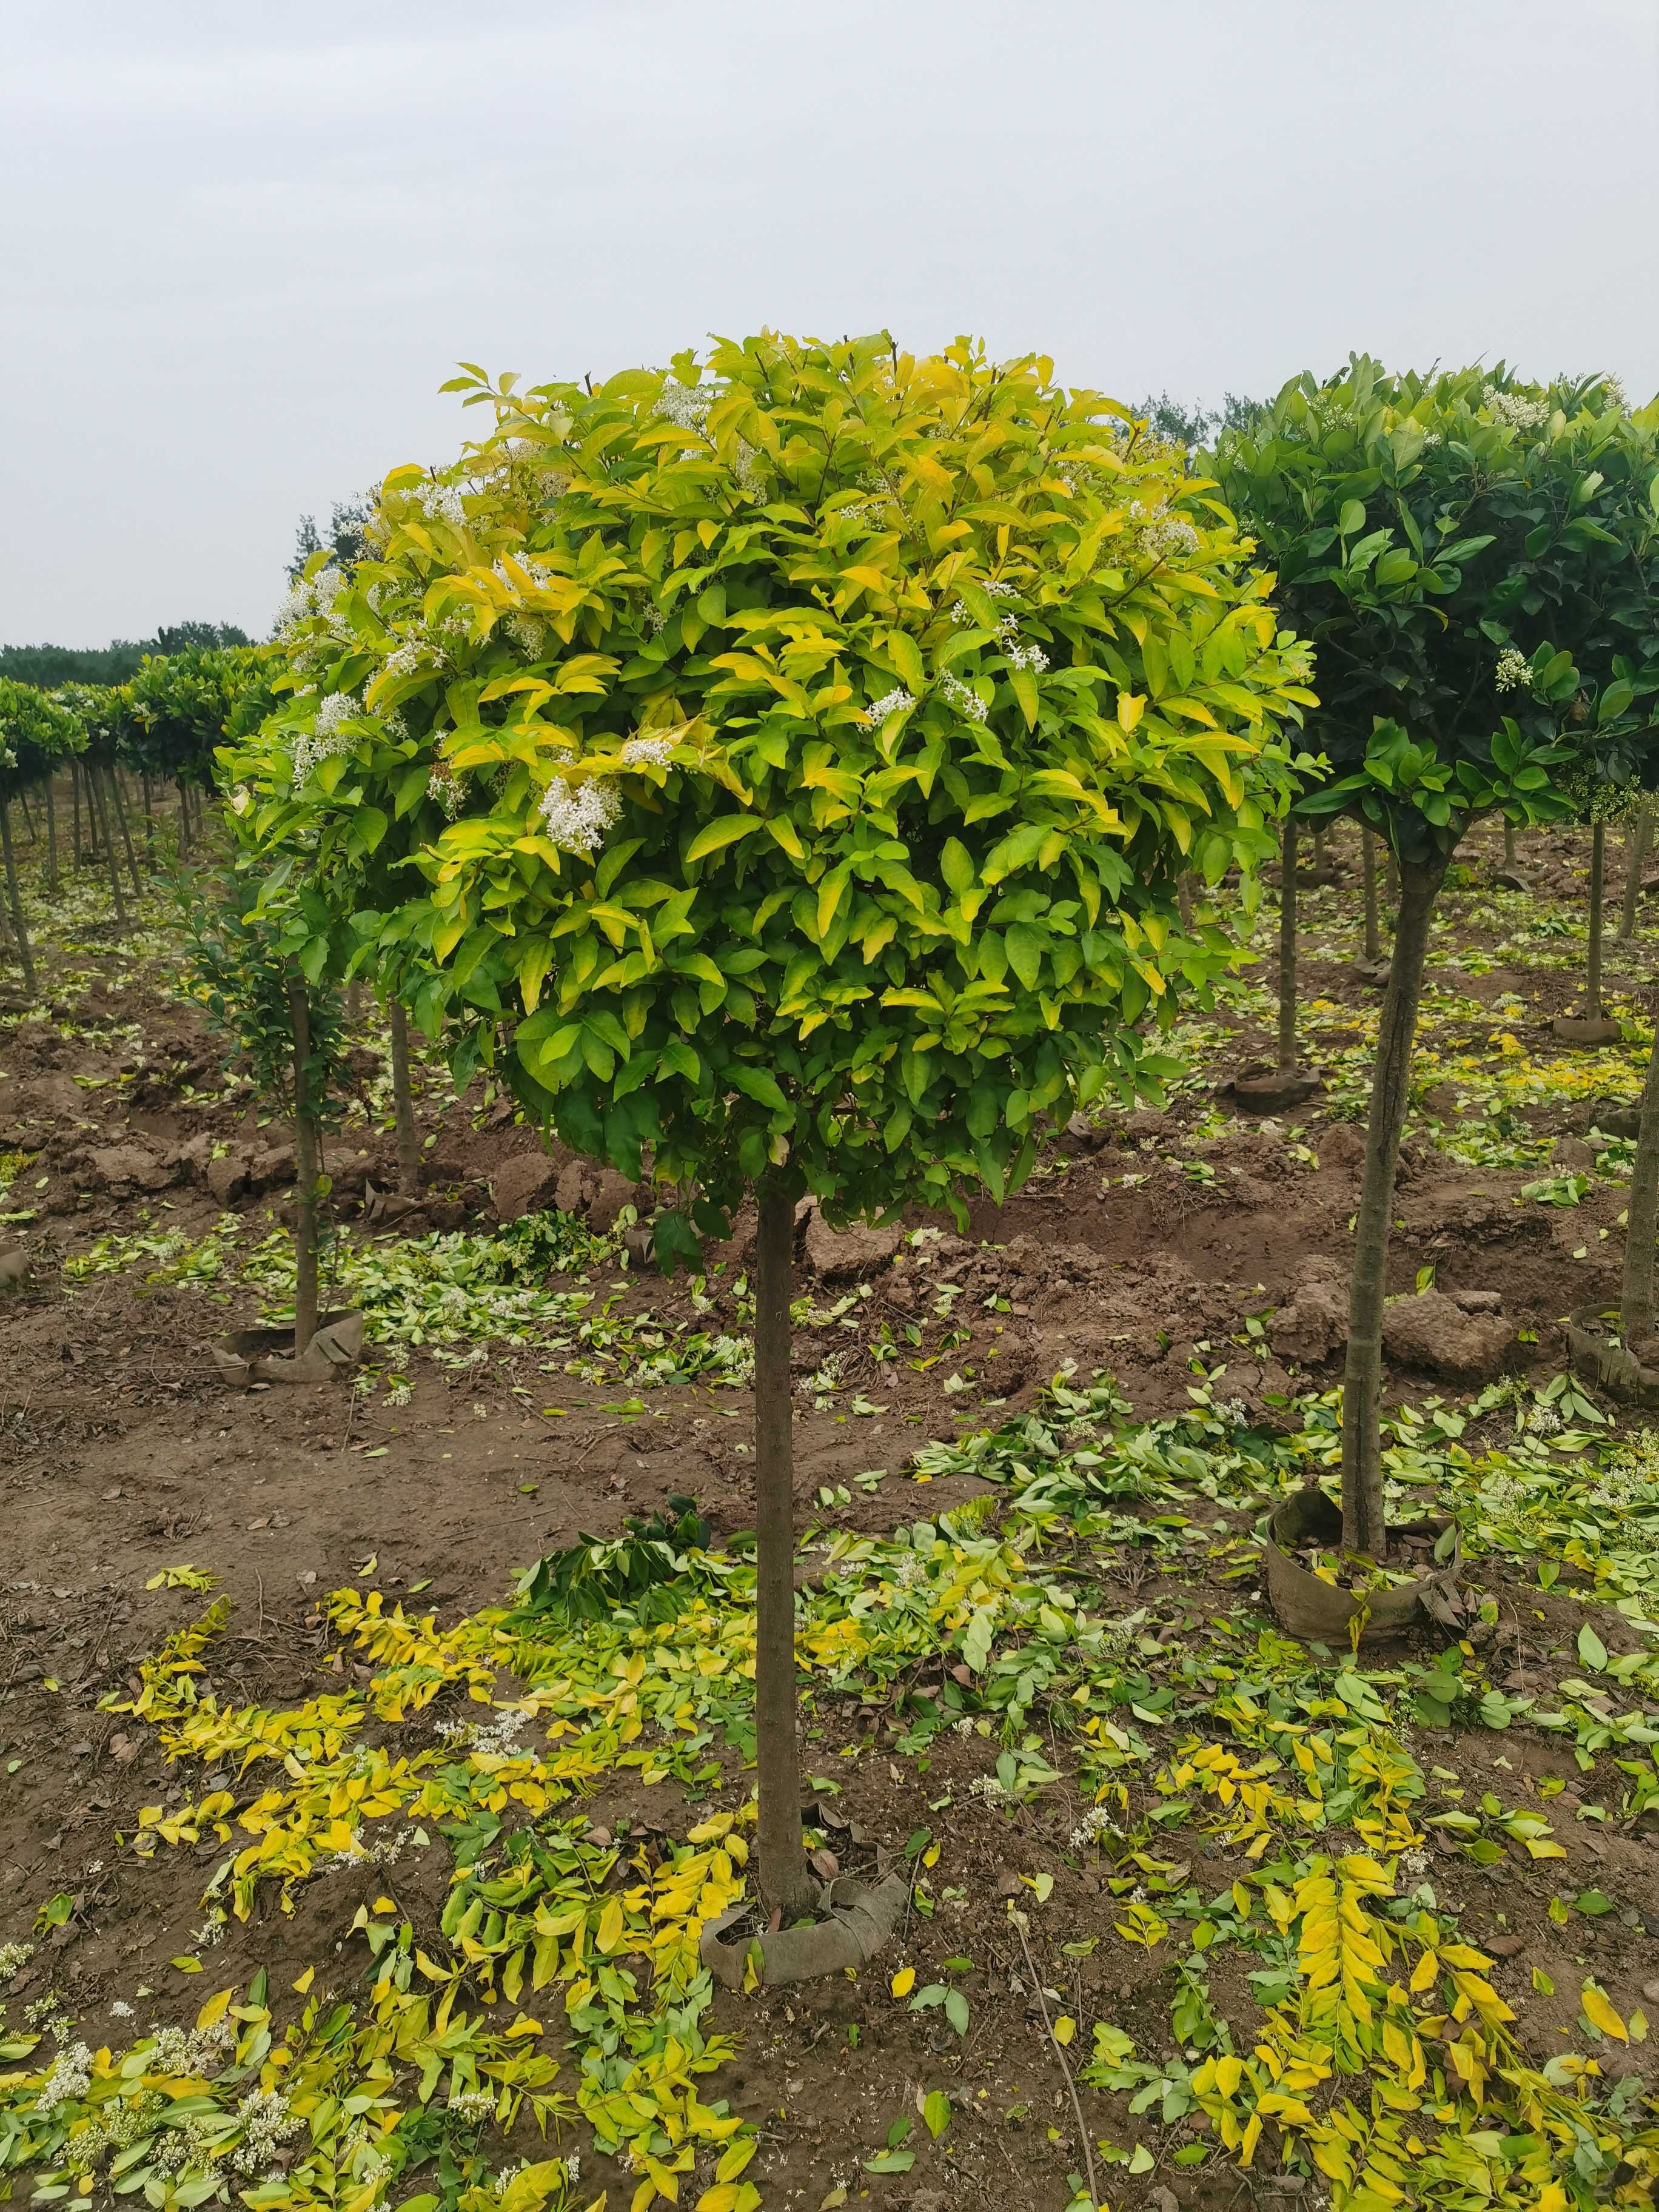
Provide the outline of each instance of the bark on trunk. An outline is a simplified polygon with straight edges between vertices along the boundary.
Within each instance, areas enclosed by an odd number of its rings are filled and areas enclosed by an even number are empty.
[[[17,796],[31,847],[39,842],[32,812],[27,802],[27,793],[20,788]]]
[[[49,774],[46,783],[46,808],[48,836],[47,888],[49,896],[56,898],[59,890],[59,879],[55,809],[55,775]]]
[[[1401,897],[1393,948],[1390,974],[1382,1004],[1370,1108],[1362,1195],[1357,1222],[1343,1396],[1342,1438],[1343,1543],[1346,1549],[1382,1559],[1387,1550],[1381,1451],[1382,1331],[1395,1181],[1408,1097],[1410,1066],[1432,906],[1446,872],[1444,857],[1424,862],[1401,861]]]
[[[1659,1235],[1659,1034],[1657,1030],[1647,1069],[1640,1109],[1638,1139],[1628,1201],[1620,1304],[1620,1334],[1626,1349],[1645,1342],[1654,1333],[1656,1239]]]
[[[32,999],[36,992],[35,974],[23,915],[11,836],[9,799],[0,798],[0,852],[3,855],[9,907],[12,922],[19,967],[26,991]]]
[[[1515,834],[1513,823],[1506,817],[1503,823],[1504,841],[1504,866],[1507,870],[1512,870],[1516,863]]]
[[[1602,1018],[1601,984],[1605,830],[1600,820],[1593,824],[1589,880],[1589,906],[1586,974],[1586,1017],[1590,1019]]]
[[[78,763],[71,757],[70,772],[72,808],[72,844],[74,866],[78,872],[82,861],[82,815],[81,811],[81,779]]]
[[[182,855],[190,850],[190,822],[185,785],[181,776],[176,782],[179,803],[179,852]]]
[[[390,1006],[392,1069],[399,1191],[404,1196],[418,1196],[421,1184],[421,1158],[419,1134],[413,1108],[410,1074],[410,1060],[407,1012],[401,1002],[392,998]]]
[[[1364,908],[1364,957],[1374,963],[1381,959],[1376,864],[1374,833],[1368,824],[1362,827],[1362,864]]]
[[[765,1905],[789,1917],[811,1910],[817,1889],[805,1861],[802,1833],[797,1734],[790,1310],[793,1275],[793,1207],[787,1192],[768,1178],[758,1188],[755,1343],[757,1591],[756,1710],[759,1808],[759,1887]]]
[[[1626,841],[1626,866],[1623,904],[1617,937],[1623,941],[1629,941],[1635,933],[1638,904],[1652,831],[1652,807],[1644,805],[1628,830]]]
[[[117,926],[124,932],[127,923],[127,912],[121,885],[119,867],[101,782],[94,767],[89,762],[85,771],[88,818],[97,825],[107,867]]]
[[[1294,1069],[1297,1060],[1297,830],[1294,820],[1287,817],[1282,832],[1279,984],[1278,1060],[1280,1070]]]
[[[296,1173],[295,1355],[301,1355],[317,1330],[319,1312],[319,1278],[317,1229],[318,1127],[311,1093],[309,1063],[311,1054],[309,1007],[304,981],[296,975],[289,975],[288,991],[293,1042]]]

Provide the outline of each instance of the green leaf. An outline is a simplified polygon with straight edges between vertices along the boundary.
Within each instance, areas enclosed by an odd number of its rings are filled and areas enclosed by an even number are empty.
[[[1581,1662],[1595,1672],[1603,1672],[1607,1668],[1608,1656],[1606,1647],[1592,1626],[1586,1623],[1581,1627],[1577,1641],[1577,1650]]]
[[[1344,538],[1352,537],[1363,531],[1365,525],[1366,511],[1364,502],[1355,497],[1346,501],[1341,507],[1338,526],[1340,533]]]
[[[903,2148],[884,2151],[864,2161],[864,2171],[876,2174],[908,2172],[915,2165],[916,2154],[913,2149]]]
[[[945,1995],[944,2008],[947,2020],[960,2036],[966,2036],[969,2017],[969,2002],[961,1990],[952,1988]]]
[[[685,864],[689,866],[720,850],[763,827],[766,818],[757,813],[721,817],[706,825],[692,838],[683,856]]]
[[[952,2108],[948,2096],[941,2091],[935,2090],[928,2094],[923,2105],[922,2118],[931,2136],[936,2141],[945,2133],[950,2124],[952,2114]]]

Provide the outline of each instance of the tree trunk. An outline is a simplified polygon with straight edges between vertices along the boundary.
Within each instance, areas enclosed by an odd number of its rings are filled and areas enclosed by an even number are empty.
[[[814,1907],[817,1890],[806,1863],[802,1833],[797,1735],[790,1308],[793,1275],[793,1206],[786,1191],[768,1176],[758,1186],[755,1339],[757,1593],[756,1708],[759,1808],[759,1888],[765,1906],[791,1918]]]
[[[18,961],[25,990],[32,999],[36,992],[35,975],[23,915],[11,836],[9,798],[0,798],[0,852],[3,855],[9,905],[15,935]]]
[[[1506,870],[1512,871],[1516,865],[1515,830],[1513,823],[1506,817],[1503,823],[1504,841],[1504,863]]]
[[[1193,922],[1193,895],[1190,872],[1183,870],[1178,877],[1176,887],[1177,904],[1183,931],[1190,932]]]
[[[1659,1030],[1656,1027],[1641,1102],[1638,1138],[1626,1212],[1626,1228],[1620,1303],[1620,1334],[1626,1348],[1644,1343],[1654,1333],[1656,1237],[1659,1235]]]
[[[392,1069],[399,1191],[404,1196],[418,1196],[421,1184],[421,1156],[419,1133],[413,1108],[410,1084],[407,1012],[400,1001],[394,998],[390,1002]]]
[[[1380,1429],[1382,1405],[1382,1332],[1395,1181],[1408,1097],[1410,1067],[1432,907],[1446,871],[1447,860],[1438,855],[1428,861],[1401,861],[1401,900],[1381,1016],[1370,1109],[1361,1201],[1356,1227],[1342,1412],[1343,1543],[1346,1548],[1381,1560],[1387,1553]]]
[[[48,836],[47,886],[48,896],[55,899],[59,891],[59,879],[55,809],[55,774],[48,774],[46,784],[46,808]]]
[[[1593,823],[1589,876],[1589,906],[1586,974],[1586,1017],[1590,1019],[1602,1018],[1601,985],[1605,829],[1601,821]]]
[[[190,850],[190,824],[185,783],[181,776],[176,781],[179,803],[179,850],[181,856]]]
[[[97,825],[108,872],[117,927],[124,932],[127,925],[127,912],[122,891],[118,864],[109,821],[108,809],[95,767],[88,761],[85,773],[88,818]]]
[[[26,790],[20,788],[17,793],[18,802],[21,810],[25,826],[27,830],[31,847],[39,842],[31,809],[28,805]]]
[[[136,860],[122,793],[118,769],[112,763],[108,779],[114,799],[114,812],[120,833],[136,898],[142,898],[143,881]]]
[[[295,1355],[302,1355],[317,1330],[319,1321],[317,1184],[319,1173],[317,1121],[312,1100],[309,1062],[311,1055],[309,1006],[304,981],[296,974],[289,975],[288,994],[293,1040],[296,1173]]]
[[[1620,941],[1628,941],[1634,936],[1642,879],[1650,840],[1653,817],[1650,805],[1644,804],[1626,832],[1626,870],[1622,910],[1617,934]]]
[[[1282,832],[1279,981],[1278,1064],[1280,1071],[1293,1070],[1297,1061],[1297,827],[1293,818],[1286,817]]]
[[[1362,870],[1364,891],[1364,958],[1373,963],[1380,963],[1382,957],[1379,926],[1377,881],[1374,833],[1369,825],[1362,825]]]
[[[75,868],[78,871],[82,864],[82,852],[81,808],[81,780],[78,764],[72,757],[70,763],[71,786],[73,843],[73,857]]]
[[[155,849],[155,824],[153,795],[149,771],[145,769],[141,770],[141,784],[143,811],[145,819],[144,839],[147,855],[153,866]]]

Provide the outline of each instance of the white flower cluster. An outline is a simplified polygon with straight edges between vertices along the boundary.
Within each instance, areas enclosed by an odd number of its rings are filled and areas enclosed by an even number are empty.
[[[249,2176],[270,2170],[281,2145],[292,2138],[305,2124],[291,2110],[287,2098],[276,2090],[256,2090],[241,2099],[235,2115],[244,2131],[243,2140],[230,2160],[238,2172]]]
[[[1013,1794],[996,1774],[978,1776],[969,1785],[969,1795],[981,1798],[987,1804],[995,1806],[1015,1802]]]
[[[744,498],[756,502],[765,501],[770,486],[760,471],[758,450],[739,437],[736,444],[735,478],[738,490]]]
[[[451,2093],[447,2109],[462,2120],[476,2124],[487,2123],[495,2114],[497,2100],[494,2093],[483,2089]]]
[[[9,1942],[0,1945],[0,1984],[11,1980],[33,1954],[35,1948],[31,1942]]]
[[[626,741],[620,750],[620,760],[626,764],[665,766],[671,760],[678,742],[672,735],[635,737]]]
[[[1482,403],[1493,421],[1512,430],[1522,431],[1538,428],[1547,421],[1551,411],[1547,399],[1534,399],[1523,393],[1505,392],[1490,382],[1483,388]]]
[[[387,656],[383,666],[383,674],[398,676],[416,674],[422,671],[422,655],[421,646],[412,640],[405,641]]]
[[[533,657],[539,658],[544,649],[547,635],[547,626],[538,617],[516,611],[508,616],[506,625],[509,634],[524,650]]]
[[[316,616],[328,617],[347,581],[343,570],[331,562],[308,579],[303,578],[295,582],[278,609],[273,632],[278,640],[286,638],[304,621]]]
[[[541,811],[545,830],[551,842],[560,849],[591,854],[596,852],[620,814],[622,800],[611,781],[595,776],[577,786],[562,780],[550,785],[543,799]]]
[[[909,711],[916,703],[912,695],[901,684],[871,702],[864,711],[866,721],[878,726],[895,715]]]
[[[343,726],[363,711],[360,702],[350,693],[332,693],[321,699],[315,714],[313,735],[296,738],[294,752],[294,779],[296,784],[304,781],[319,763],[330,757],[350,751],[356,741],[354,734]]]
[[[1419,1877],[1427,1873],[1430,1863],[1426,1851],[1414,1847],[1401,1853],[1398,1861],[1399,1868],[1411,1876]]]
[[[1070,1835],[1071,1849],[1080,1850],[1095,1844],[1106,1836],[1118,1837],[1121,1832],[1118,1824],[1105,1807],[1098,1805],[1091,1810]]]
[[[714,385],[686,386],[670,377],[665,382],[653,411],[681,427],[703,430],[711,407],[719,392]]]
[[[1040,673],[1047,670],[1050,664],[1046,652],[1036,644],[1023,645],[1018,642],[1005,642],[1005,652],[1013,668]]]
[[[440,805],[452,821],[459,816],[465,801],[465,788],[444,763],[437,763],[429,775],[427,790],[428,796]]]
[[[86,2095],[91,2082],[92,2053],[85,2042],[76,2042],[60,2053],[37,2095],[37,2110],[48,2113],[65,2103],[77,2101]]]
[[[1200,545],[1199,533],[1190,523],[1177,516],[1162,514],[1154,518],[1141,537],[1142,551],[1159,562],[1194,553]]]
[[[948,671],[940,681],[940,690],[945,698],[966,718],[975,722],[983,724],[988,718],[988,708],[967,683]]]
[[[1532,666],[1528,656],[1513,646],[1503,648],[1498,656],[1494,678],[1495,688],[1499,691],[1531,687]]]
[[[1623,410],[1629,407],[1626,388],[1621,379],[1614,374],[1605,374],[1599,379],[1602,404],[1604,411],[1617,410]]]
[[[421,486],[413,495],[416,505],[427,517],[456,529],[465,528],[466,518],[461,494],[456,487],[429,482]]]
[[[234,2030],[228,2020],[222,2020],[206,2029],[185,2030],[171,2025],[152,2028],[153,2047],[147,2062],[147,2070],[177,2076],[210,2076],[221,2066],[234,2041]]]
[[[894,1577],[895,1583],[901,1589],[909,1589],[927,1580],[926,1570],[922,1561],[915,1553],[907,1553],[898,1564]]]
[[[489,1723],[456,1719],[438,1723],[436,1732],[443,1740],[467,1748],[504,1758],[519,1754],[523,1747],[515,1741],[531,1717],[520,1708],[496,1709],[496,1717]]]
[[[526,552],[519,551],[512,556],[516,566],[538,587],[544,586],[552,580],[554,571]],[[520,588],[508,569],[504,558],[498,558],[494,564],[492,573],[512,590]]]

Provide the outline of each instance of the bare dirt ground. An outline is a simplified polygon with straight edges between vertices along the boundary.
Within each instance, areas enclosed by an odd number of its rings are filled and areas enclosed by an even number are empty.
[[[361,1023],[358,1093],[329,1149],[340,1234],[371,1269],[403,1334],[371,1338],[362,1385],[234,1390],[217,1375],[207,1340],[282,1304],[246,1258],[281,1226],[293,1155],[221,1066],[160,927],[117,945],[80,884],[42,928],[45,1005],[0,1018],[0,1202],[27,1271],[0,1309],[0,1937],[37,1945],[8,1992],[12,2028],[39,2002],[96,2045],[118,2001],[183,2018],[190,1989],[167,1961],[192,1953],[217,1842],[134,1856],[141,1806],[179,1807],[201,1788],[118,1704],[138,1688],[138,1668],[204,1601],[150,1578],[188,1561],[231,1603],[210,1668],[221,1703],[275,1711],[374,1674],[320,1610],[329,1591],[372,1587],[447,1621],[497,1603],[535,1559],[691,1495],[719,1544],[751,1525],[744,1222],[695,1283],[629,1263],[625,1232],[650,1195],[542,1144],[484,1085],[458,1099],[435,1063],[419,1072],[428,1206],[384,1231],[363,1219],[364,1189],[395,1185],[383,1041],[371,1011]],[[1272,1017],[1256,969],[1182,1036],[1188,1066],[1165,1111],[1103,1109],[1058,1139],[1029,1187],[1001,1209],[978,1203],[964,1238],[947,1221],[838,1234],[808,1212],[800,1224],[797,1519],[804,1529],[880,1535],[986,1491],[965,1465],[917,1474],[918,1449],[995,1430],[1037,1404],[1056,1373],[1109,1374],[1142,1423],[1215,1406],[1273,1433],[1340,1376],[1343,1277],[1362,1153],[1361,1103],[1377,993],[1352,975],[1358,895],[1351,867],[1310,898],[1304,1036],[1325,1087],[1304,1109],[1264,1126],[1217,1104],[1217,1079],[1267,1054]],[[1149,2051],[1170,2051],[1171,1966],[1117,1932],[1123,1893],[1071,1838],[1091,1804],[1073,1774],[1017,1802],[969,1790],[998,1747],[965,1727],[900,1754],[915,1724],[903,1689],[885,1703],[822,1699],[811,1717],[808,1761],[843,1778],[832,1829],[896,1851],[922,1831],[945,1845],[927,1912],[912,1911],[894,1954],[860,1978],[718,2000],[714,2020],[744,2045],[716,2085],[764,2137],[751,2173],[767,2203],[1003,2204],[1063,2205],[1081,2154],[1068,2091],[1041,2014],[1115,2022]],[[1453,1407],[1511,1378],[1462,1441],[1500,1442],[1563,1366],[1561,1316],[1617,1288],[1623,1156],[1585,1135],[1639,1084],[1644,1032],[1594,1062],[1553,1042],[1549,1019],[1576,1003],[1582,841],[1531,840],[1536,895],[1491,893],[1492,851],[1474,853],[1441,921],[1391,1260],[1391,1383],[1401,1401]],[[1433,1865],[1538,2051],[1562,2047],[1588,1972],[1628,2016],[1659,1971],[1659,1854],[1650,1820],[1621,1817],[1616,1744],[1583,1769],[1565,1738],[1459,1725],[1413,1747],[1449,1787],[1546,1809],[1567,1857],[1473,1863],[1437,1829]],[[442,1908],[450,1862],[438,1847],[397,1873],[343,1869],[219,1933],[202,1990],[268,1966],[274,1990],[318,1963],[348,1986],[353,1914],[386,1888],[416,1918]],[[1266,1621],[1225,1553],[1171,1571],[1129,1543],[1096,1550],[1094,1607],[1133,1610],[1153,1654],[1174,1655],[1212,1618]],[[1511,1559],[1481,1565],[1503,1620],[1492,1683],[1540,1681],[1592,1617],[1613,1657],[1641,1639],[1571,1568],[1547,1591]],[[1107,2176],[1112,2203],[1232,2203],[1233,2166],[1173,2163],[1187,2124],[1089,2092],[1091,2130],[1152,2148],[1152,2169]],[[596,1827],[669,1837],[749,1787],[729,1744],[698,1785],[616,1781],[582,1805]],[[462,1255],[453,1290],[383,1291],[397,1255],[435,1237],[473,1241],[554,1208],[565,1224],[508,1282]],[[1044,1873],[1051,1999],[1038,1996],[1005,1908],[1022,1875]],[[898,1960],[967,1995],[968,2033],[887,1994]],[[1645,1026],[1653,939],[1609,947],[1609,1001]],[[1205,1891],[1249,1868],[1232,1844],[1167,1837]],[[1217,1960],[1209,2002],[1237,2024],[1253,2013],[1243,1951]],[[555,1318],[491,1324],[503,1286],[562,1299]],[[1249,1499],[1199,1502],[1226,1543],[1247,1540],[1255,1516]],[[937,2145],[915,2114],[921,2091],[944,2086],[956,2115]],[[628,2203],[638,2175],[590,2159],[583,2177]],[[382,1734],[405,1749],[428,1741],[443,1703]],[[1550,1899],[1588,1893],[1607,1907],[1551,1920]],[[873,2167],[907,2117],[909,2168]],[[62,1925],[35,1926],[53,1895],[74,1900]]]

